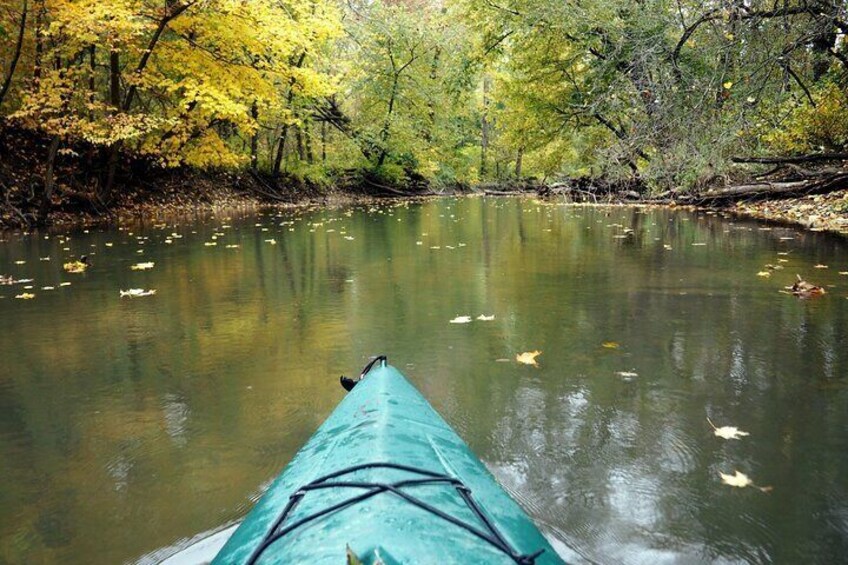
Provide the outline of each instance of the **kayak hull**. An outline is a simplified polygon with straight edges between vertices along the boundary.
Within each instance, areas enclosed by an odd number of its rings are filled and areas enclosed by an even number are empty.
[[[503,490],[469,448],[399,371],[383,363],[372,367],[277,478],[216,557],[213,564],[276,563],[345,563],[347,547],[364,563],[515,563],[541,551],[530,563],[562,563],[531,520]],[[277,534],[266,540],[273,529]]]

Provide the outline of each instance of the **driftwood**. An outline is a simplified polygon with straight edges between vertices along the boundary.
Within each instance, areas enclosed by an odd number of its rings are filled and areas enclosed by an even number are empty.
[[[712,190],[698,194],[679,198],[680,202],[708,205],[725,204],[733,201],[784,198],[788,198],[816,194],[822,194],[841,189],[848,188],[848,170],[842,170],[837,172],[828,172],[800,180],[768,182],[761,182]]]
[[[848,153],[842,152],[830,153],[816,154],[797,156],[773,157],[735,157],[731,159],[732,162],[743,164],[795,164],[816,162],[837,161],[848,160]]]

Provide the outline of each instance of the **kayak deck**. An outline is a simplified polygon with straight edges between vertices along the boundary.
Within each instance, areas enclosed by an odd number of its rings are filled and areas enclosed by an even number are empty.
[[[370,369],[280,475],[215,558],[214,563],[345,563],[347,547],[364,563],[560,563],[559,558],[535,526],[513,500],[500,488],[476,456],[397,369],[382,363]]]

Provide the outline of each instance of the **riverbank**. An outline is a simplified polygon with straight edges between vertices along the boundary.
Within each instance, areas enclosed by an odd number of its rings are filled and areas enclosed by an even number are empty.
[[[103,158],[94,148],[76,145],[57,157],[51,176],[54,185],[45,201],[44,180],[48,176],[43,159],[49,140],[38,133],[2,126],[0,135],[0,229],[30,229],[38,225],[63,227],[116,223],[130,220],[155,221],[181,216],[215,213],[227,210],[250,211],[265,207],[300,207],[366,203],[385,198],[419,198],[436,194],[422,177],[407,186],[388,186],[362,172],[346,171],[335,181],[322,185],[290,176],[273,179],[251,171],[204,171],[187,168],[161,168],[152,163],[125,156],[117,186],[105,205],[97,190],[102,173]],[[479,185],[475,187],[457,186],[443,194],[467,193],[493,195],[535,195],[543,198],[614,204],[691,205],[695,202],[688,193],[668,193],[660,200],[639,196],[647,189],[637,184],[612,183],[601,180],[573,179],[564,183],[543,184],[527,181]],[[712,209],[719,209],[752,218],[798,225],[816,231],[831,231],[848,236],[848,187],[828,193],[796,197],[733,201],[708,205]]]
[[[813,231],[829,231],[848,236],[848,188],[842,190],[822,195],[812,195],[795,198],[778,200],[766,200],[752,203],[740,202],[730,208],[732,212],[743,216],[766,220],[799,225]]]

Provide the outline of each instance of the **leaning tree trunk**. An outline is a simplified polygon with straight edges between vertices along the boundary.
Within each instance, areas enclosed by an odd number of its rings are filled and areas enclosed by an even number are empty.
[[[19,28],[19,33],[7,75],[0,91],[0,105],[2,105],[4,99],[11,86],[12,80],[14,74],[21,54],[26,25],[28,10],[28,0],[23,1],[21,20]]]

